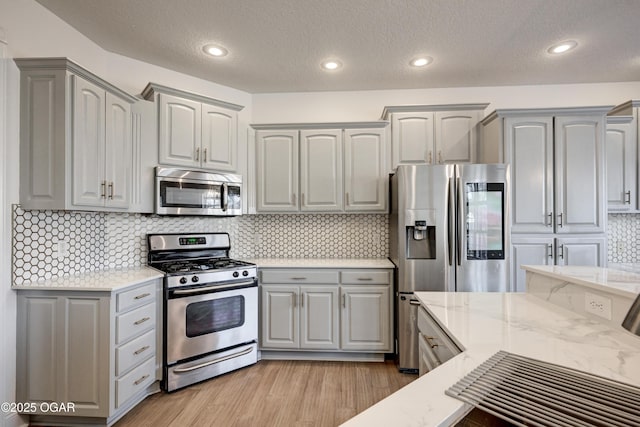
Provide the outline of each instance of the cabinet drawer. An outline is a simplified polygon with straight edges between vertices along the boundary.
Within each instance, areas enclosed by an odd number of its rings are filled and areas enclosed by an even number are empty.
[[[138,308],[132,311],[117,316],[116,323],[116,344],[121,344],[133,336],[154,326],[156,322],[156,304],[152,303]]]
[[[154,357],[152,357],[126,375],[116,381],[116,407],[119,407],[124,404],[127,400],[138,392],[142,390],[155,381],[155,367],[156,361]]]
[[[428,313],[423,307],[420,307],[418,311],[418,320],[417,320],[419,332],[423,335],[426,341],[432,349],[435,356],[439,362],[443,363],[462,351]]]
[[[156,344],[156,330],[152,329],[143,335],[135,339],[128,343],[121,346],[116,349],[116,376],[119,376],[153,354],[155,354]]]
[[[332,270],[322,271],[324,270],[316,270],[293,269],[289,270],[263,270],[261,273],[261,283],[276,283],[280,284],[287,283],[305,283],[328,284],[336,284],[339,282],[338,271]]]
[[[341,284],[390,284],[390,272],[382,270],[380,271],[366,270],[368,271],[341,271]]]
[[[117,312],[123,312],[130,308],[148,303],[155,300],[156,296],[156,283],[154,282],[137,288],[122,292],[117,295]]]

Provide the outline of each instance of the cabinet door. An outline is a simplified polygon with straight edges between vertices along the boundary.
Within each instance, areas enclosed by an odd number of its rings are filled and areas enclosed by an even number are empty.
[[[608,211],[622,212],[636,209],[636,200],[637,146],[635,130],[635,122],[607,124],[606,139],[606,152],[607,174],[606,178],[608,205]]]
[[[235,172],[237,168],[237,113],[232,111],[202,103],[202,167],[206,169]]]
[[[505,160],[510,163],[512,180],[511,191],[512,212],[511,217],[511,233],[553,233],[553,122],[551,117],[516,117],[505,119]]]
[[[267,212],[282,211],[289,212],[298,211],[298,131],[257,131],[256,136],[256,156],[257,172],[256,181],[257,211]]]
[[[200,167],[201,151],[201,104],[196,102],[169,95],[159,94],[159,163],[165,165],[193,167]]]
[[[386,172],[384,129],[353,129],[345,131],[345,162],[344,166],[345,180],[345,211],[364,211],[387,212],[387,200],[388,176]]]
[[[476,111],[455,111],[451,112],[435,112],[435,162],[440,164],[447,163],[476,163],[477,130],[476,126],[479,119],[479,113]]]
[[[605,165],[603,140],[605,135],[604,116],[564,116],[555,118],[555,220],[557,233],[605,233],[605,216],[606,210],[604,182]]]
[[[434,112],[408,112],[406,113],[393,113],[391,121],[392,141],[392,168],[395,169],[398,164],[407,163],[411,164],[422,163],[428,163],[430,164],[434,162]]]
[[[324,130],[320,131],[300,131],[300,211],[339,211],[343,209],[342,148],[342,130]]]
[[[74,93],[73,100],[73,155],[72,164],[73,170],[72,195],[73,193],[72,204],[78,206],[87,206],[102,207],[106,196],[105,167],[105,91],[97,86],[76,76],[72,76]]]
[[[346,350],[369,351],[391,351],[391,309],[390,286],[341,286],[342,309],[341,324],[341,349]]]
[[[332,286],[321,285],[317,286],[300,286],[300,347],[306,349],[319,349],[330,350],[339,348],[339,290],[338,286]]]
[[[299,288],[296,286],[261,286],[261,305],[262,311],[261,315],[262,325],[261,348],[287,348],[296,349],[300,347],[299,332],[299,308],[298,304],[299,294]]]
[[[556,261],[557,265],[588,266],[595,266],[604,267],[607,248],[605,238],[575,237],[558,238],[556,244]]]
[[[131,169],[132,147],[131,118],[131,108],[130,104],[111,94],[106,92],[106,119],[105,154],[105,179],[107,186],[106,206],[117,208],[125,208],[129,207],[131,188]]]
[[[541,238],[516,236],[512,235],[511,256],[512,263],[511,270],[511,291],[516,292],[526,292],[526,272],[520,268],[523,265],[554,265],[554,241],[553,237],[548,237]]]

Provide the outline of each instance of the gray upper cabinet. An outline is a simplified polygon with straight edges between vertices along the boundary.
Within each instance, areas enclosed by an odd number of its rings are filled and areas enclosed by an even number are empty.
[[[605,127],[604,115],[607,107],[580,109],[538,110],[500,110],[485,119],[485,135],[499,135],[498,152],[489,158],[482,158],[481,162],[503,162],[511,164],[512,196],[511,232],[532,234],[605,233],[605,153],[604,149]]]
[[[26,209],[102,210],[127,211],[130,202],[132,158],[131,105],[136,99],[65,58],[15,59],[21,71],[21,91],[20,204]]]
[[[640,151],[638,145],[640,102],[636,100],[626,102],[614,108],[607,117],[606,147],[607,169],[607,188],[608,208],[609,212],[618,213],[637,213],[640,209],[638,194],[640,178],[638,174],[638,168]]]
[[[153,83],[149,83],[141,94],[145,99],[155,101],[158,106],[158,162],[162,165],[226,172],[238,172],[237,115],[244,107],[239,105]]]
[[[395,106],[385,107],[383,114],[383,119],[391,119],[391,168],[395,169],[398,164],[412,164],[421,163],[434,164],[457,163],[475,163],[477,158],[478,125],[483,111],[489,104],[463,104],[459,105],[427,105]]]
[[[287,212],[291,213],[322,212],[347,213],[356,212],[387,212],[387,146],[385,142],[385,128],[388,122],[359,122],[355,123],[324,123],[251,125],[255,130],[256,212]]]

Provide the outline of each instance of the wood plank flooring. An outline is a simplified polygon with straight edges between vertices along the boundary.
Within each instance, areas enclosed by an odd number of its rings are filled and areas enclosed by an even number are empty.
[[[418,376],[399,373],[393,361],[378,363],[263,360],[254,365],[181,390],[171,394],[159,393],[149,397],[116,423],[114,427],[179,427],[188,426],[261,427],[276,426],[335,427],[414,380]]]

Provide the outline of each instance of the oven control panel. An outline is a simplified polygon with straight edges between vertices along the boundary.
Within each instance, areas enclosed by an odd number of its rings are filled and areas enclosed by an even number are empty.
[[[204,237],[182,237],[178,239],[181,246],[200,245],[206,244],[206,238]]]

